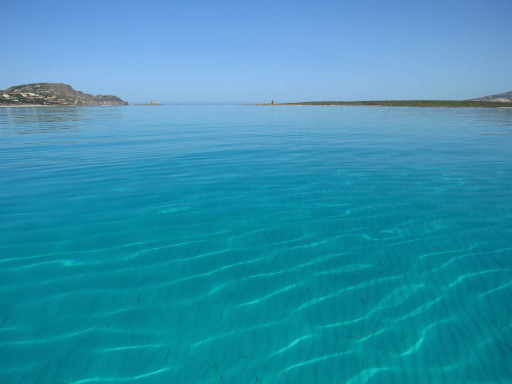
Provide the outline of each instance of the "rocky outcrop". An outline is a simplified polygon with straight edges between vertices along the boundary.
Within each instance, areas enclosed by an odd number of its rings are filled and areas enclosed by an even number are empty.
[[[502,94],[492,95],[476,99],[472,99],[475,101],[480,101],[501,102],[505,102],[512,103],[512,91],[508,92]]]
[[[127,105],[128,103],[113,95],[93,95],[74,90],[70,85],[61,83],[37,83],[14,86],[0,92],[0,105],[59,105],[80,106],[103,105]]]

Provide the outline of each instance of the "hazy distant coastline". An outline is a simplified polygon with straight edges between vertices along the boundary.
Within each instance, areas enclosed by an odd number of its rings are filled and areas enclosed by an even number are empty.
[[[301,105],[324,106],[379,106],[402,107],[440,107],[463,108],[471,107],[472,108],[512,108],[512,91],[499,94],[493,95],[467,100],[388,100],[366,101],[315,101],[305,102],[283,103],[277,103],[259,104],[262,105],[273,105],[286,106]]]
[[[376,106],[399,107],[437,107],[460,108],[512,108],[512,102],[475,101],[470,100],[466,101],[438,100],[387,100],[383,101],[325,101],[303,102],[288,103],[266,104],[261,104],[259,105],[292,106]]]

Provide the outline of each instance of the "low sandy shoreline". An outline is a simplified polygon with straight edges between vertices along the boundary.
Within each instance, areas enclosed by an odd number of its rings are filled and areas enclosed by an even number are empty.
[[[371,105],[355,104],[351,105],[335,104],[291,104],[253,104],[256,106],[292,106],[290,107],[303,106],[310,107],[310,106],[333,107],[378,107],[401,108],[445,108],[458,109],[462,108],[483,109],[512,109],[512,106],[475,106],[413,106],[409,105],[405,106],[391,105]]]
[[[334,106],[371,107],[393,107],[422,108],[496,108],[500,109],[505,108],[512,108],[512,103],[504,102],[486,102],[466,100],[459,101],[445,100],[391,100],[387,101],[329,101],[307,102],[264,104],[256,104],[262,106]]]
[[[40,107],[56,107],[56,105],[36,105],[25,104],[21,105],[0,105],[0,108],[20,108],[35,107],[39,108]]]

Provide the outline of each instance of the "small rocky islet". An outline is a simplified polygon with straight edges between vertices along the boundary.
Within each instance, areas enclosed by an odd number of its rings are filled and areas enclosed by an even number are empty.
[[[112,105],[127,105],[127,102],[114,95],[94,95],[77,91],[67,84],[61,83],[32,83],[34,84],[17,85],[4,90],[0,90],[0,106],[89,106]]]

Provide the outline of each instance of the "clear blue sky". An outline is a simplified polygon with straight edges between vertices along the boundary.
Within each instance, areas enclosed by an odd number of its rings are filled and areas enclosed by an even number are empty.
[[[405,1],[148,1],[38,0],[34,1],[3,1],[0,10],[0,90],[13,85],[35,82],[63,82],[88,93],[115,94],[132,103],[155,99],[162,102],[234,102],[243,103],[275,101],[403,99],[464,99],[512,90],[512,0]]]

